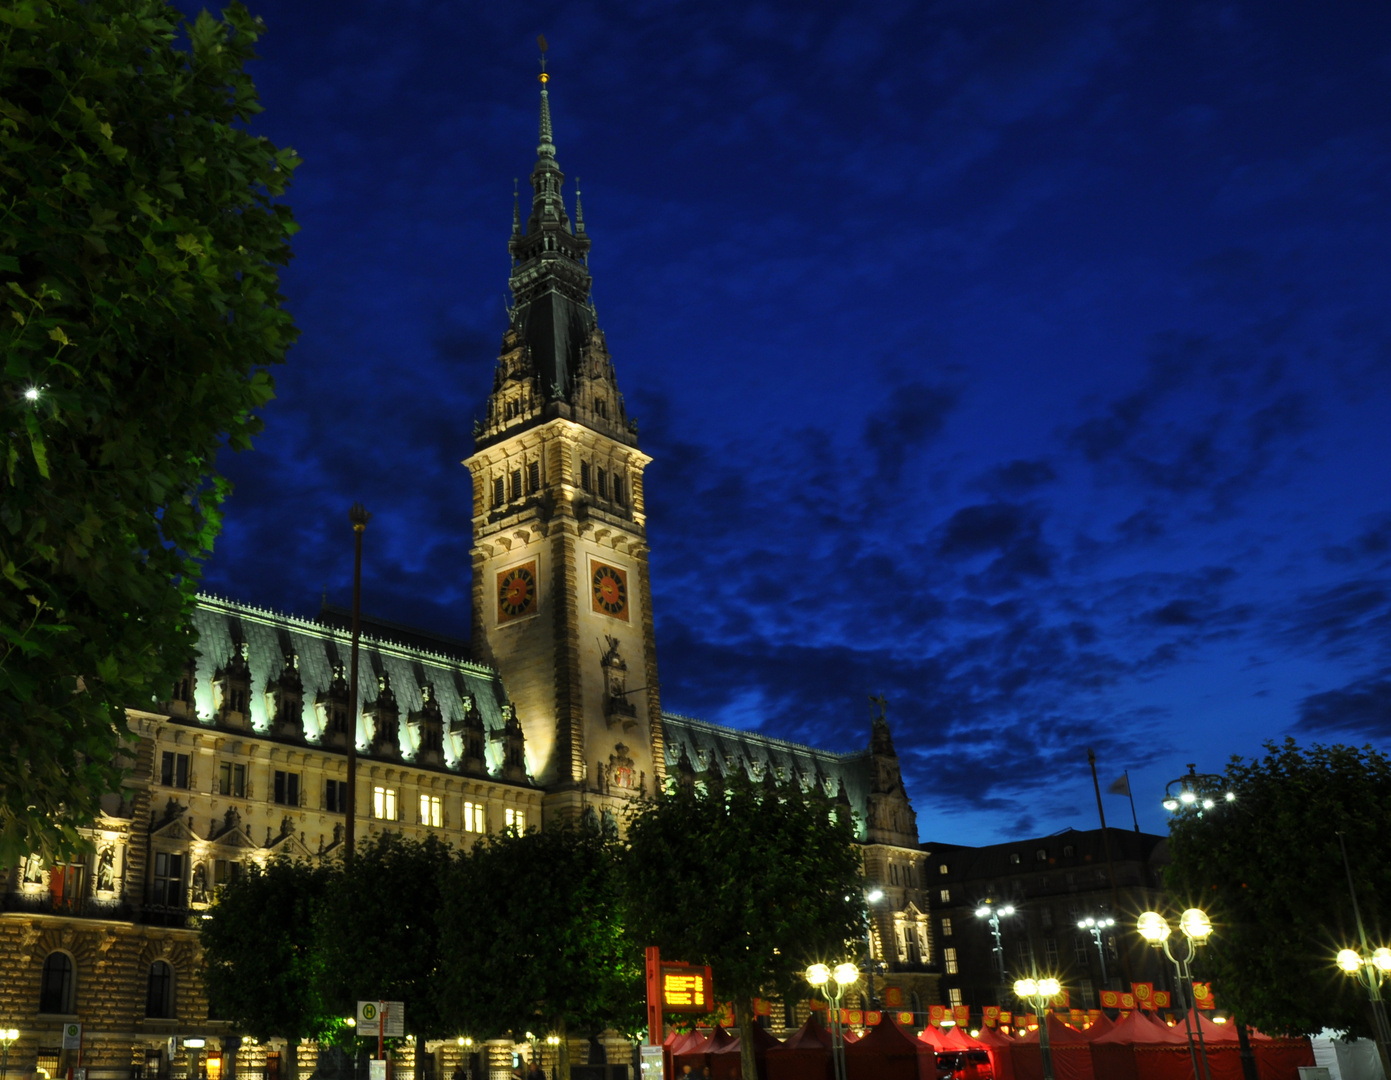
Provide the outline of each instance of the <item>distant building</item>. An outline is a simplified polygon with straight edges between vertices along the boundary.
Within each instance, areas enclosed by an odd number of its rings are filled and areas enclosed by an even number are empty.
[[[565,208],[544,82],[530,216],[516,209],[510,240],[513,300],[492,387],[459,480],[460,496],[472,509],[471,594],[458,618],[472,630],[468,642],[378,620],[363,624],[356,716],[350,715],[348,613],[327,606],[315,620],[210,597],[198,599],[199,653],[167,697],[128,711],[136,743],[127,798],[112,798],[91,837],[94,853],[72,865],[46,866],[34,858],[0,873],[0,1016],[22,1031],[8,1058],[17,1075],[40,1067],[52,1076],[77,1059],[61,1049],[63,1028],[80,1021],[88,1080],[167,1077],[191,1067],[182,1039],[205,1039],[202,1068],[218,1080],[224,1053],[239,1046],[239,1065],[275,1076],[285,1047],[245,1045],[208,1010],[196,929],[222,883],[280,853],[308,860],[335,859],[343,848],[349,739],[358,747],[355,834],[363,838],[387,830],[468,847],[481,836],[576,819],[618,823],[624,809],[663,788],[740,773],[771,787],[820,788],[854,816],[869,875],[884,890],[866,933],[883,965],[875,983],[881,999],[921,1011],[938,1000],[936,957],[918,829],[883,712],[871,722],[869,744],[841,754],[674,715],[661,708],[649,572],[642,454],[590,296],[587,236],[576,191],[573,226]],[[453,1072],[461,1049],[449,1040],[418,1047],[416,1080]],[[494,1075],[506,1075],[513,1047],[496,1039],[486,1050]],[[775,1028],[805,1015],[789,1002],[773,1016]],[[298,1047],[300,1069],[313,1068],[315,1049]]]
[[[1012,1006],[1012,982],[1036,971],[1058,977],[1070,993],[1072,1007],[1097,1008],[1101,989],[1129,990],[1130,982],[1153,982],[1157,989],[1171,989],[1172,967],[1135,932],[1135,917],[1146,909],[1166,909],[1161,870],[1168,857],[1166,837],[1108,827],[1116,888],[1113,896],[1102,829],[1077,830],[980,847],[926,842],[929,884],[942,967],[941,990],[949,1005]],[[1012,905],[1015,914],[998,917],[1005,974],[1002,979],[989,918],[976,914],[986,904],[998,910]],[[1115,919],[1115,925],[1102,930],[1100,950],[1093,932],[1076,925],[1087,918]]]

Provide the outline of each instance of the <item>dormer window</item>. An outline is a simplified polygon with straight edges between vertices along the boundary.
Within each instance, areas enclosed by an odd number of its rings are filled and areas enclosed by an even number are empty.
[[[509,421],[519,416],[522,410],[520,400],[514,399],[507,402],[505,408],[505,420]]]
[[[603,419],[607,419],[607,404],[606,399],[600,398],[594,399],[594,411],[595,415]]]

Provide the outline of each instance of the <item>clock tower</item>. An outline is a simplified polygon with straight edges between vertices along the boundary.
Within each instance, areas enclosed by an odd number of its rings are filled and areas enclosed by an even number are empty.
[[[529,776],[546,790],[546,817],[616,809],[623,801],[652,794],[665,773],[645,524],[643,472],[650,459],[638,449],[637,425],[627,417],[609,352],[590,297],[589,247],[577,188],[573,226],[562,199],[564,176],[556,160],[543,57],[538,155],[530,179],[533,196],[525,224],[514,199],[510,287],[513,299],[484,419],[475,424],[475,451],[465,462],[473,481],[472,636],[479,659],[497,668],[524,733]]]

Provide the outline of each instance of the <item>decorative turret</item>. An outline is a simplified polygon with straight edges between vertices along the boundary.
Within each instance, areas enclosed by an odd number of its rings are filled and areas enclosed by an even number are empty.
[[[233,653],[225,667],[217,669],[214,675],[214,684],[218,701],[216,715],[219,724],[235,728],[249,728],[251,719],[249,708],[251,675],[249,661],[249,645],[244,641],[236,641],[233,645]]]
[[[303,715],[303,687],[299,669],[300,659],[296,651],[291,647],[285,652],[282,672],[271,689],[272,735],[283,738],[302,739],[304,734]]]
[[[528,779],[525,754],[525,741],[522,726],[513,707],[505,703],[502,707],[504,726],[501,736],[503,744],[503,760],[500,775],[502,779],[517,782],[524,782]]]
[[[441,766],[444,762],[443,741],[443,719],[440,707],[436,698],[433,684],[427,682],[421,685],[422,709],[409,713],[408,724],[415,750],[415,764]]]
[[[484,749],[486,733],[482,715],[472,695],[465,695],[463,699],[464,712],[462,718],[456,719],[451,726],[451,735],[458,739],[458,759],[455,767],[468,775],[485,776],[487,771]]]
[[[378,686],[378,696],[367,708],[372,720],[372,734],[369,750],[374,755],[399,758],[399,709],[394,692],[391,687],[389,673],[383,671],[377,676]]]
[[[332,666],[332,678],[327,690],[318,692],[315,709],[319,712],[323,743],[330,746],[346,747],[349,739],[349,690],[345,672],[345,665],[340,661],[335,661]]]

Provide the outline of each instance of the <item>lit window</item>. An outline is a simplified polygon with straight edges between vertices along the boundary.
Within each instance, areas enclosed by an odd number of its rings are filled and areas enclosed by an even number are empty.
[[[520,809],[509,808],[505,810],[505,827],[514,831],[520,834],[525,831],[525,812]]]
[[[943,949],[943,955],[944,969],[946,974],[955,974],[959,973],[959,965],[957,957],[957,952],[955,948],[950,947]]]
[[[465,831],[477,833],[486,833],[486,826],[483,805],[470,802],[464,802],[464,819],[463,823]]]
[[[945,875],[949,873],[949,868],[947,864],[939,864],[939,875]]]
[[[375,786],[373,790],[373,816],[380,820],[397,820],[396,794],[395,790],[382,786]]]
[[[1010,853],[1010,864],[1017,865],[1021,863],[1021,856],[1017,853]]]
[[[950,890],[946,889],[942,889],[940,892],[940,901],[943,903],[951,903],[951,897]]]
[[[183,880],[184,858],[182,854],[156,852],[154,863],[153,888],[152,900],[156,906],[180,907],[183,903]]]
[[[441,800],[439,796],[422,795],[420,797],[420,819],[422,824],[440,828],[442,821]]]
[[[239,880],[242,874],[242,865],[234,860],[216,859],[214,863],[214,885],[220,885]]]
[[[1040,848],[1036,849],[1035,856],[1036,861],[1041,862],[1048,862],[1048,856],[1046,848]]]
[[[273,801],[278,804],[293,806],[299,806],[299,774],[276,770],[274,774],[273,795]]]
[[[943,937],[948,937],[952,936],[952,923],[950,918],[944,918],[941,920],[942,934]]]
[[[957,987],[953,987],[948,990],[950,1005],[954,1008],[958,1007],[964,1004],[962,988]]]

